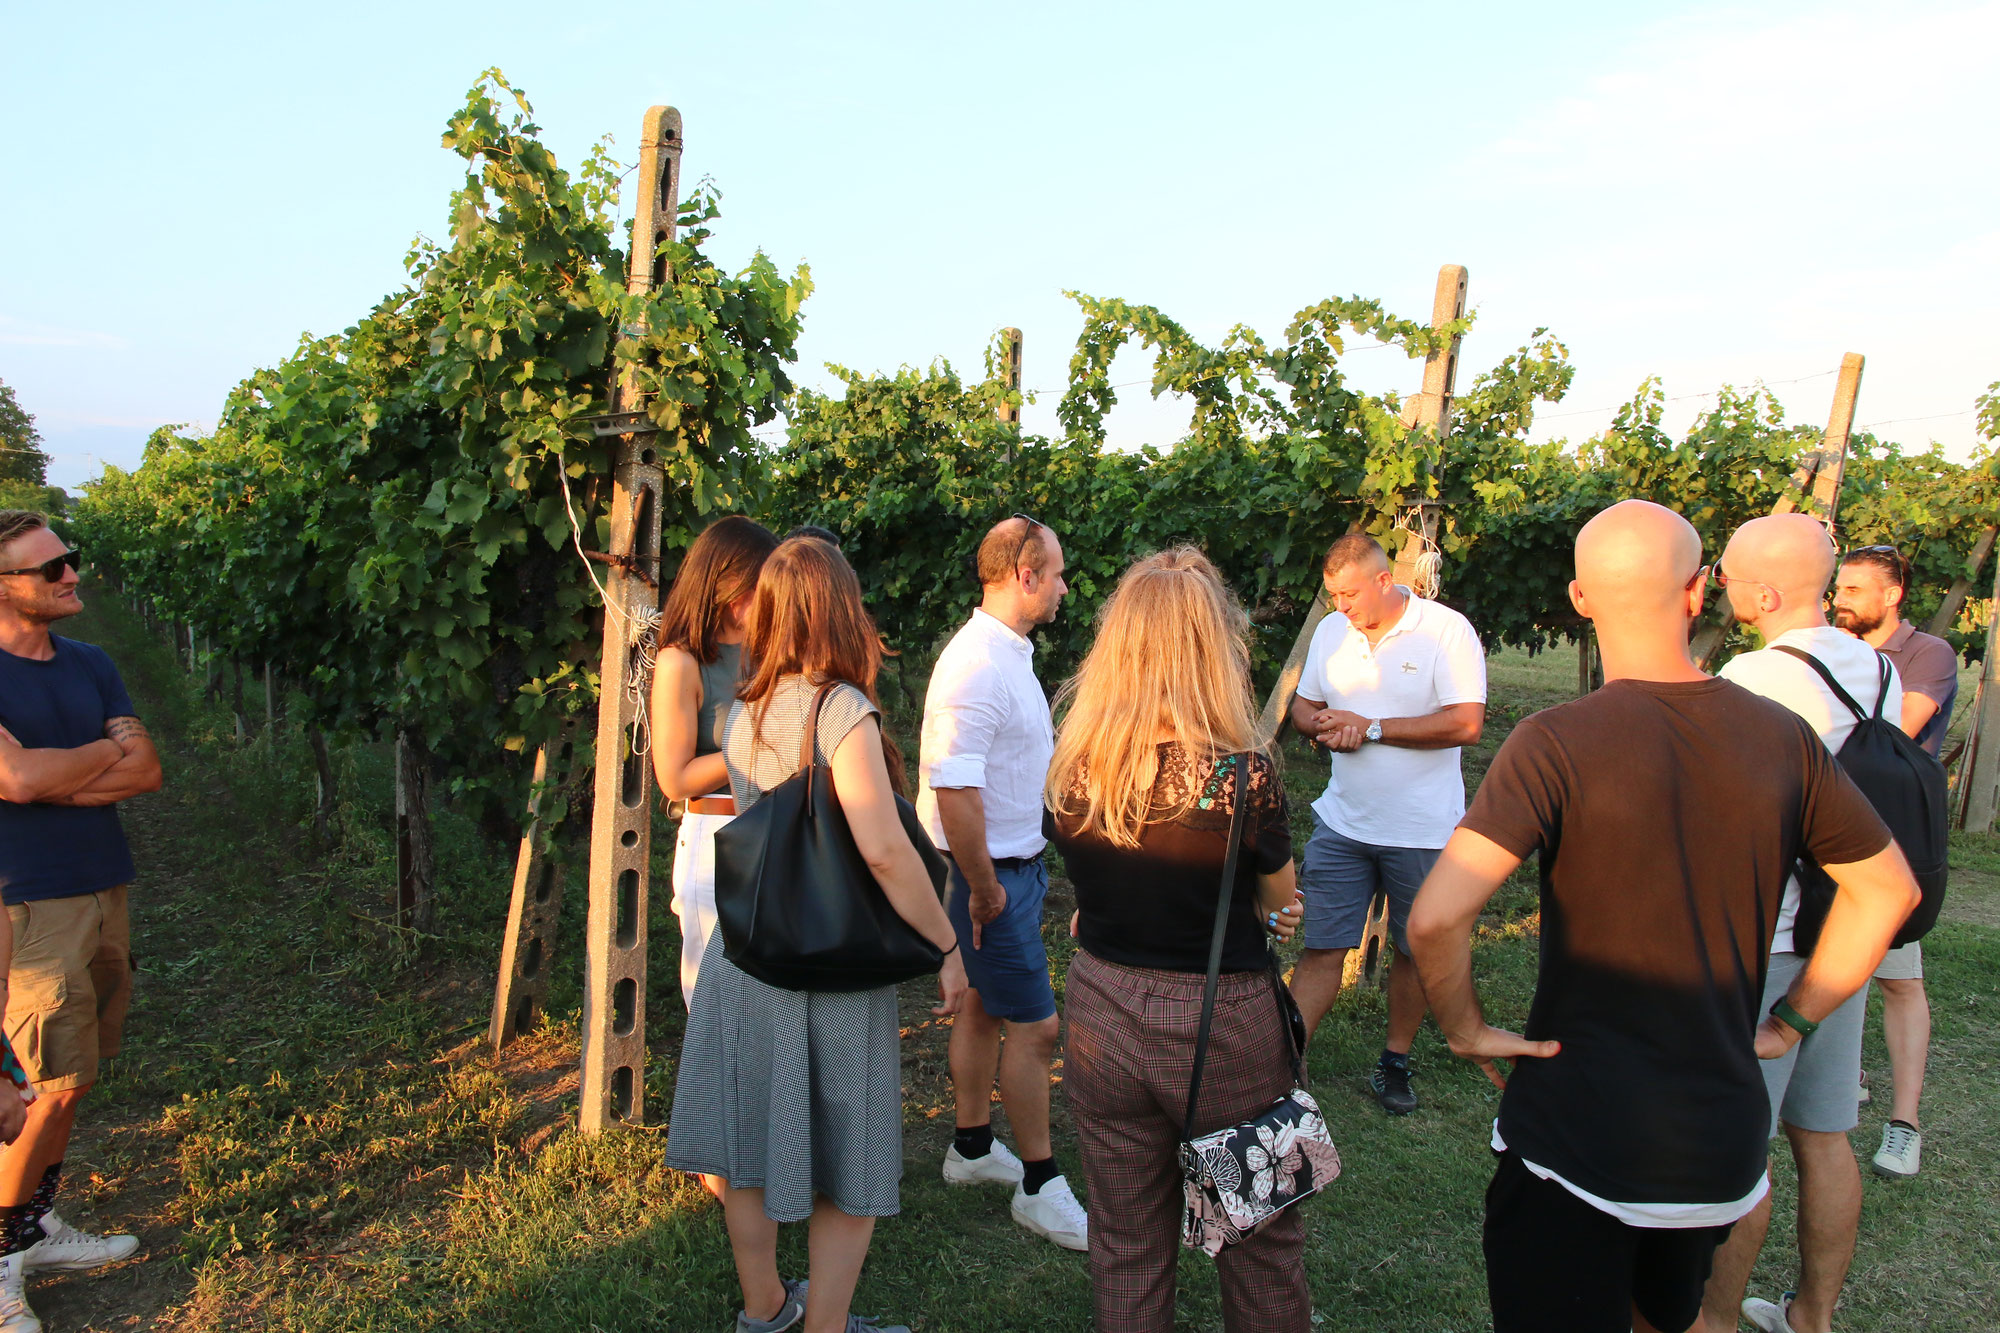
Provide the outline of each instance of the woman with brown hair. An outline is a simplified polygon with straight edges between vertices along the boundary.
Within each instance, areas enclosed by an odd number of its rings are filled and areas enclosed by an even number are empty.
[[[723,1176],[725,1216],[743,1297],[738,1333],[772,1333],[802,1325],[805,1333],[897,1333],[847,1312],[877,1218],[899,1212],[902,1119],[896,989],[827,993],[780,990],[753,979],[725,958],[719,933],[702,959],[681,1055],[666,1160],[673,1168]],[[737,809],[746,809],[796,772],[809,713],[821,686],[832,683],[819,712],[815,746],[860,852],[896,913],[945,953],[937,1014],[954,1013],[967,985],[954,931],[896,809],[903,782],[901,757],[882,729],[875,687],[882,649],[853,571],[835,547],[816,538],[783,541],[763,567],[748,616],[745,679],[725,724],[723,754]],[[810,1284],[780,1280],[776,1254],[778,1224],[809,1219]]]
[[[679,918],[683,940],[679,975],[685,1004],[691,1005],[701,958],[716,924],[713,834],[737,814],[722,753],[723,725],[737,692],[747,619],[760,571],[779,541],[772,533],[751,519],[731,514],[712,523],[690,544],[663,610],[650,700],[651,746],[655,773],[664,796],[684,803],[672,866],[673,910]]]
[[[1194,1133],[1203,1134],[1261,1114],[1293,1087],[1290,1048],[1263,937],[1289,938],[1300,919],[1285,798],[1274,763],[1257,748],[1243,613],[1208,559],[1184,545],[1131,566],[1101,613],[1097,637],[1078,672],[1056,696],[1060,725],[1046,795],[1079,908],[1071,926],[1080,944],[1066,975],[1068,1030],[1064,1084],[1077,1126],[1092,1217],[1088,1248],[1099,1333],[1151,1333],[1172,1330],[1182,1194],[1177,1161],[1232,813],[1240,800],[1249,802]],[[1218,1256],[1226,1330],[1307,1333],[1311,1321],[1299,1210],[1293,1208]]]

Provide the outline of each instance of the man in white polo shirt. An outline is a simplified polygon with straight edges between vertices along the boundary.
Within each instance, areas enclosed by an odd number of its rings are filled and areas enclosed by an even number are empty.
[[[1368,1084],[1380,1104],[1393,1116],[1416,1110],[1407,1055],[1426,1010],[1423,988],[1408,953],[1407,922],[1412,901],[1465,810],[1459,748],[1477,742],[1483,729],[1486,694],[1485,656],[1477,635],[1463,615],[1394,583],[1386,553],[1372,537],[1351,533],[1333,542],[1323,565],[1323,583],[1333,611],[1316,629],[1290,714],[1299,733],[1333,750],[1329,785],[1313,806],[1315,828],[1302,857],[1299,878],[1306,905],[1304,952],[1295,970],[1292,988],[1310,1031],[1316,1028],[1340,990],[1347,952],[1362,941],[1368,908],[1378,888],[1386,893],[1395,959],[1389,974],[1389,1013],[1386,1045]]]
[[[990,1183],[1014,1185],[1012,1214],[1017,1224],[1068,1249],[1088,1249],[1087,1216],[1055,1165],[1050,1130],[1050,1062],[1060,1027],[1041,927],[1048,880],[1043,854],[1043,791],[1055,743],[1048,700],[1032,668],[1031,630],[1054,619],[1065,589],[1061,543],[1041,522],[1019,513],[992,527],[977,550],[982,602],[940,655],[929,681],[921,735],[918,813],[951,862],[946,907],[955,927],[970,987],[953,1022],[949,1051],[956,1115],[956,1134],[942,1166],[945,1181],[958,1185]],[[1020,1156],[992,1138],[990,1103],[996,1078]]]

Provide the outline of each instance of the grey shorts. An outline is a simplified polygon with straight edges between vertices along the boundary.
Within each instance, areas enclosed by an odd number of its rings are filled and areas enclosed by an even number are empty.
[[[1866,986],[1823,1021],[1815,1031],[1780,1058],[1761,1062],[1772,1109],[1771,1137],[1778,1137],[1780,1122],[1813,1132],[1844,1133],[1858,1125],[1862,1037],[1866,1007]],[[1760,1013],[1766,1013],[1791,987],[1808,959],[1793,952],[1772,954]]]
[[[1298,884],[1305,901],[1304,946],[1310,949],[1332,950],[1357,948],[1362,941],[1368,909],[1378,887],[1385,892],[1389,907],[1389,929],[1395,949],[1408,956],[1407,920],[1419,888],[1441,854],[1441,849],[1410,848],[1361,843],[1332,829],[1315,815],[1314,829],[1300,861]]]
[[[1877,980],[1922,980],[1924,975],[1922,962],[1921,941],[1914,941],[1906,945],[1890,949],[1873,974]]]

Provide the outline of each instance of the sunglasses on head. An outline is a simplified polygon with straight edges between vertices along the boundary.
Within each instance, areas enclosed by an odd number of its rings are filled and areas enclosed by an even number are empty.
[[[1017,546],[1014,556],[1014,566],[1019,569],[1021,556],[1025,553],[1028,542],[1036,530],[1046,530],[1046,525],[1030,515],[1018,511],[1011,514],[1011,518],[1021,519],[1027,525],[1024,529],[1021,541]]]
[[[72,548],[62,554],[34,566],[0,572],[0,577],[23,576],[39,573],[46,581],[53,584],[61,582],[64,568],[80,571],[81,555],[79,550]]]

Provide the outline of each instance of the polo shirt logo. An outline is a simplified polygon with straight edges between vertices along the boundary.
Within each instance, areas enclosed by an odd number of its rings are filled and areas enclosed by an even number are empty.
[[[1401,666],[1401,670],[1406,674],[1416,674],[1418,670],[1417,666],[1414,662],[1406,661]]]

